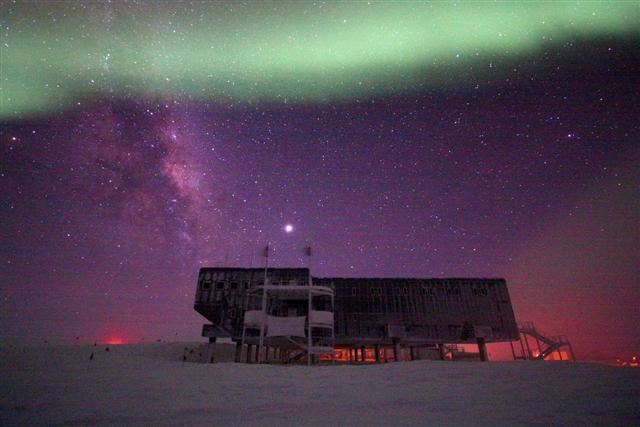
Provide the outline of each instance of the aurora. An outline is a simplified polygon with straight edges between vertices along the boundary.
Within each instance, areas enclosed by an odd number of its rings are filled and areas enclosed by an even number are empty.
[[[2,4],[1,85],[0,119],[9,119],[67,109],[97,94],[112,97],[140,96],[165,99],[181,99],[227,103],[323,103],[402,93],[438,86],[472,84],[468,69],[475,75],[512,72],[504,52],[513,62],[548,45],[568,43],[577,37],[621,36],[639,32],[640,10],[637,2],[463,2],[459,3],[377,2],[319,3],[297,2],[251,2],[246,5],[216,2],[188,3],[89,3],[59,2]]]

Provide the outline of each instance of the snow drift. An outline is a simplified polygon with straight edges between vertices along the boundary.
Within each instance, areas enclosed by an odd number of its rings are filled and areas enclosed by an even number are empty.
[[[192,363],[203,360],[205,346],[191,343],[158,343],[137,345],[95,346],[3,347],[0,351],[0,425],[124,425],[348,425],[631,425],[640,423],[640,370],[610,367],[601,365],[559,362],[456,362],[422,361],[374,365],[296,366],[254,365],[227,363]],[[217,344],[216,361],[232,360],[232,345]]]

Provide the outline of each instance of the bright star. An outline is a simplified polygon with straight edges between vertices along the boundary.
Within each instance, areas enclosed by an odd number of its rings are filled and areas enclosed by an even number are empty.
[[[286,224],[284,228],[285,232],[287,233],[291,233],[293,230],[293,226],[290,224]]]

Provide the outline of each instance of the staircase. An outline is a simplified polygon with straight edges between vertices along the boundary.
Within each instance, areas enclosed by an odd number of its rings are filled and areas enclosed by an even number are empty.
[[[244,310],[242,336],[240,345],[258,345],[256,361],[261,363],[263,356],[269,357],[269,348],[273,348],[281,354],[278,359],[286,363],[294,362],[306,356],[308,366],[318,361],[317,355],[335,354],[334,312],[334,292],[332,288],[324,286],[314,286],[309,276],[309,285],[269,285],[265,275],[265,285],[257,287],[252,291],[261,298],[262,306],[260,310]],[[247,336],[246,331],[252,329],[259,332],[258,339]],[[302,300],[306,306],[306,310],[300,310]],[[267,346],[266,352],[262,349]]]
[[[292,363],[300,360],[305,357],[309,354],[314,355],[327,354],[331,354],[335,355],[335,351],[333,346],[323,346],[315,345],[309,348],[307,345],[294,339],[293,337],[286,337],[288,341],[296,347],[295,350],[289,353],[286,363]]]
[[[558,352],[560,356],[560,360],[562,360],[561,348],[567,348],[572,359],[575,363],[575,358],[571,344],[566,336],[562,335],[551,336],[541,331],[534,326],[533,322],[523,322],[518,324],[519,332],[520,336],[519,340],[522,351],[522,357],[517,357],[512,343],[512,348],[514,359],[539,360],[543,360],[554,352]],[[538,352],[533,353],[529,344],[529,337],[536,341]]]

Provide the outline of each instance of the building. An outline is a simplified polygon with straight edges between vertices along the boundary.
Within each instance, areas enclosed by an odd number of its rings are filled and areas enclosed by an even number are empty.
[[[334,348],[351,360],[382,360],[391,352],[394,360],[417,358],[426,351],[434,350],[442,359],[452,344],[478,344],[480,359],[486,360],[486,343],[518,341],[519,334],[505,280],[480,278],[313,278],[307,268],[270,268],[266,271],[260,268],[202,268],[199,273],[194,309],[210,322],[203,327],[203,335],[213,340],[219,337],[231,338],[237,345],[236,361],[240,361],[245,346],[247,362],[259,358],[251,355],[253,345],[266,348],[266,353],[260,352],[260,357],[269,360],[292,361],[306,356],[310,361],[336,354]],[[312,333],[309,334],[309,316]]]

